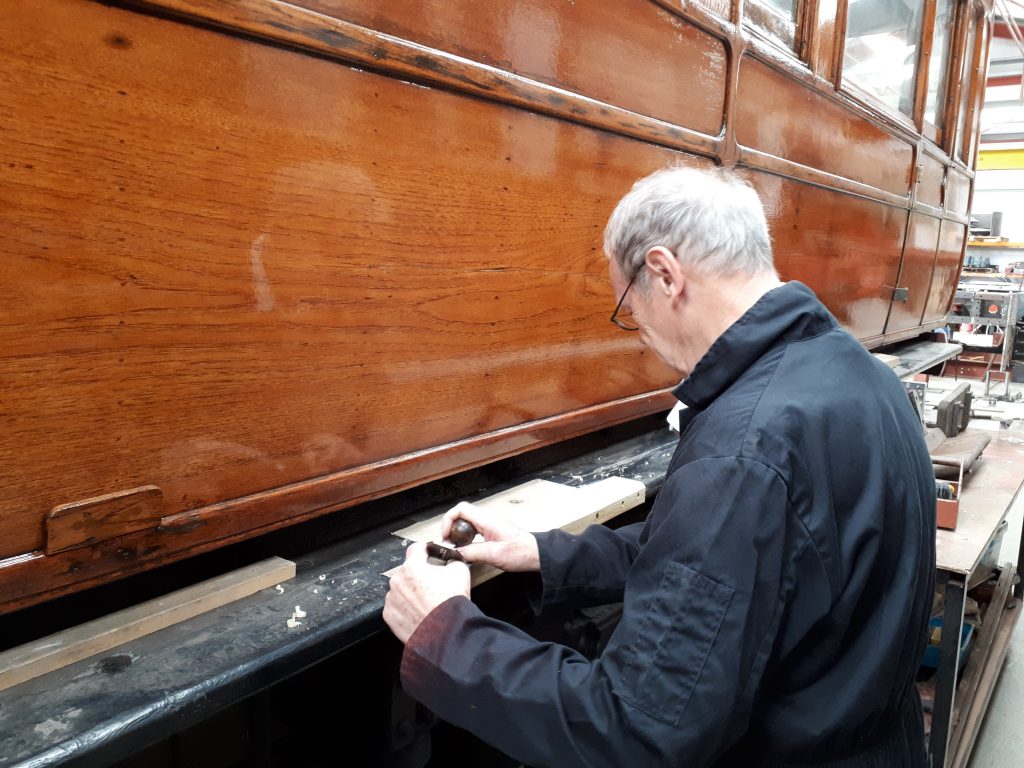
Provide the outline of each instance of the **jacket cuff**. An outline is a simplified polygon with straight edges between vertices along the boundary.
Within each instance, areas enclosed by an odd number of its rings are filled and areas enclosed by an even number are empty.
[[[540,613],[544,607],[564,599],[569,570],[575,552],[577,537],[557,529],[534,534],[537,540],[540,563],[541,586],[537,589],[530,590],[528,596],[531,607],[535,613]]]
[[[477,607],[465,596],[459,595],[450,598],[436,607],[426,616],[406,642],[400,667],[400,678],[403,689],[413,697],[431,709],[434,698],[445,691],[444,683],[448,679],[442,671],[447,653],[458,652],[459,645],[451,642],[452,635],[459,633],[463,624],[472,617],[482,615]]]

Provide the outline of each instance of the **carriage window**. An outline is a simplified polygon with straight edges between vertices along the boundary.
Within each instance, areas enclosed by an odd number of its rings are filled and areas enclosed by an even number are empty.
[[[877,98],[884,104],[909,116],[913,114],[915,68],[925,3],[911,0],[849,0],[843,68],[843,80],[854,84]]]
[[[764,4],[776,10],[780,16],[787,19],[791,22],[795,23],[797,19],[796,15],[797,9],[797,5],[796,0],[762,0]]]
[[[968,113],[970,112],[971,98],[975,91],[976,71],[975,64],[978,53],[975,47],[981,42],[977,36],[979,18],[976,13],[969,25],[967,40],[964,50],[964,55],[961,79],[960,103],[958,108],[957,149],[957,154],[963,162],[970,166],[970,142],[967,136],[973,126],[968,124]]]
[[[925,121],[941,129],[947,84],[947,66],[953,19],[953,0],[936,0],[936,15],[930,59],[927,92],[924,117]]]
[[[745,5],[744,10],[745,19],[753,28],[772,41],[791,51],[796,51],[799,7],[799,0],[753,0]]]

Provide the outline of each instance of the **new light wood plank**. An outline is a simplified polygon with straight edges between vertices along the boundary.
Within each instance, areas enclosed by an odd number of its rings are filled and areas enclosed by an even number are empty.
[[[268,559],[78,626],[0,653],[0,691],[208,611],[294,577],[295,563],[273,556]]]
[[[492,513],[499,514],[513,521],[521,527],[533,531],[544,531],[559,526],[563,516],[574,509],[580,489],[544,480],[533,480],[516,487],[475,502],[474,506]],[[396,536],[416,542],[441,541],[441,522],[443,514],[394,532]]]
[[[577,535],[591,525],[604,522],[644,502],[646,489],[642,482],[621,477],[609,477],[584,486],[573,487],[542,480],[532,481],[474,503],[477,507],[506,518],[520,527],[533,532],[540,532],[558,529]],[[441,522],[443,515],[438,516],[394,532],[395,536],[415,542],[441,541]],[[484,582],[502,572],[493,566],[475,563],[471,568],[473,587]],[[394,568],[383,574],[389,577],[399,569]]]

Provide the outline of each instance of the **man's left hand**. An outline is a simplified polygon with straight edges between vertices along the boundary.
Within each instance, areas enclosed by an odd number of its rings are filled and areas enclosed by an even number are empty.
[[[405,564],[390,578],[390,588],[385,600],[383,618],[399,640],[405,643],[426,616],[435,608],[452,597],[460,595],[470,598],[470,571],[465,563],[453,561],[444,566],[428,563],[425,544],[414,543],[407,548]]]

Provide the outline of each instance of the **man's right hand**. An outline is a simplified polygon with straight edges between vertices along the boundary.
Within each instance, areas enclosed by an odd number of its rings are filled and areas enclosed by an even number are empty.
[[[447,540],[455,520],[461,518],[472,524],[485,541],[468,544],[457,549],[468,563],[479,562],[490,564],[504,571],[513,572],[540,571],[540,559],[536,537],[531,533],[520,528],[499,515],[485,512],[466,502],[461,502],[445,514],[442,521],[442,537]]]

